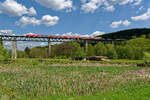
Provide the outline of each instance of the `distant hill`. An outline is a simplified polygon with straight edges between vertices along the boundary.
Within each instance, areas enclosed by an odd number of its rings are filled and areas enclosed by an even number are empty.
[[[133,29],[123,30],[116,32],[108,33],[101,36],[102,37],[106,39],[132,39],[132,36],[140,37],[142,35],[146,35],[146,37],[149,33],[150,35],[150,29],[146,28],[142,28],[138,29]]]

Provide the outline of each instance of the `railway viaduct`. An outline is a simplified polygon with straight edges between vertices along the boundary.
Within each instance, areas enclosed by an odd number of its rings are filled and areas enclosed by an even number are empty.
[[[112,39],[114,40],[110,39],[106,39],[100,38],[102,39],[98,38],[100,39],[97,38],[93,39],[95,38],[91,38],[79,37],[81,38],[77,37],[79,38],[71,37],[66,38],[59,36],[61,37],[49,37],[42,35],[44,36],[40,35],[42,36],[20,36],[4,35],[0,35],[0,41],[2,44],[2,41],[12,41],[12,58],[16,59],[17,57],[17,41],[29,41],[44,42],[48,42],[48,56],[50,59],[51,55],[50,56],[51,52],[51,43],[54,42],[64,42],[75,41],[81,43],[85,44],[84,45],[85,51],[86,53],[88,49],[88,43],[92,43],[95,44],[99,42],[114,44],[114,41],[118,41],[121,42],[126,40],[122,39],[114,39],[116,40]]]

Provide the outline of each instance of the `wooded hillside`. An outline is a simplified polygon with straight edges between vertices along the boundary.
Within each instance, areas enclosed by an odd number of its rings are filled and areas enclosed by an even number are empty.
[[[150,29],[146,28],[143,28],[139,29],[133,29],[123,30],[116,32],[108,33],[101,36],[102,37],[106,39],[131,39],[134,37],[132,36],[140,37],[142,35],[146,35],[148,38],[150,35]]]

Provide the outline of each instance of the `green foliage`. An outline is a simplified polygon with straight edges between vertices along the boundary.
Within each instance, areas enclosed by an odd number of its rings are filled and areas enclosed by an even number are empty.
[[[117,53],[113,46],[110,44],[106,44],[107,52],[106,56],[110,58],[111,59],[117,59],[118,57]]]
[[[130,40],[126,42],[126,44],[131,46],[138,47],[144,50],[145,51],[150,51],[150,40],[148,39],[142,38],[138,38],[136,39]]]
[[[150,34],[147,34],[146,37],[148,39],[150,39]]]
[[[48,56],[47,50],[48,52],[47,48],[37,47],[33,48],[30,50],[29,56],[32,58],[47,58]]]
[[[139,36],[142,38],[146,38],[146,35],[142,34],[144,35]]]
[[[150,33],[150,29],[142,28],[140,29],[132,29],[117,31],[119,32],[114,32],[102,35],[103,36],[99,36],[101,37],[109,39],[134,39],[131,37],[136,36],[138,38],[142,35],[148,35]]]
[[[81,58],[79,57],[83,58],[87,56],[86,55],[83,49],[81,48],[79,43],[74,42],[72,43],[73,47],[72,50],[73,54],[72,52],[72,58],[79,58],[77,57]]]
[[[88,58],[90,56],[94,56],[95,55],[94,46],[93,46],[90,44],[88,44],[88,49],[87,54]]]
[[[95,55],[98,56],[106,56],[107,52],[107,48],[105,46],[102,42],[100,42],[96,44],[95,47]]]
[[[119,59],[127,59],[126,48],[123,46],[116,46],[115,48]]]
[[[0,60],[9,60],[10,56],[9,58],[9,53],[8,52],[2,45],[1,43],[0,46]]]
[[[79,43],[75,42],[64,42],[66,43],[58,44],[54,45],[52,50],[53,56],[53,57],[57,57],[66,56],[67,58],[71,58],[70,57],[72,58],[77,57],[85,57],[86,54],[85,54],[83,49],[81,48]]]
[[[55,56],[54,59],[67,59],[67,57],[65,56]]]
[[[144,52],[144,62],[150,62],[150,53],[146,52]]]
[[[17,58],[28,58],[29,57],[27,53],[23,51],[17,51]]]
[[[72,56],[73,53],[72,48],[73,50],[73,46],[71,42],[64,42],[66,43],[56,44],[52,47],[52,57],[61,56],[66,56],[67,58]]]
[[[25,51],[28,56],[30,52],[30,48],[26,47],[24,51]]]
[[[132,36],[132,39],[136,39],[136,36]]]
[[[135,59],[136,60],[143,59],[144,53],[143,55],[143,50],[141,48],[130,45],[125,45],[127,46],[117,46],[116,49],[118,56],[119,59]]]

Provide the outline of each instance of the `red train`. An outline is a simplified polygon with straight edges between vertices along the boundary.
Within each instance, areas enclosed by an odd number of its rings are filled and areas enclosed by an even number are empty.
[[[70,39],[68,38],[73,39],[104,39],[101,37],[84,37],[74,36],[76,37],[72,36],[63,36],[49,35],[37,35],[31,34],[27,34],[24,36],[31,37],[46,37],[55,38],[59,38]]]

